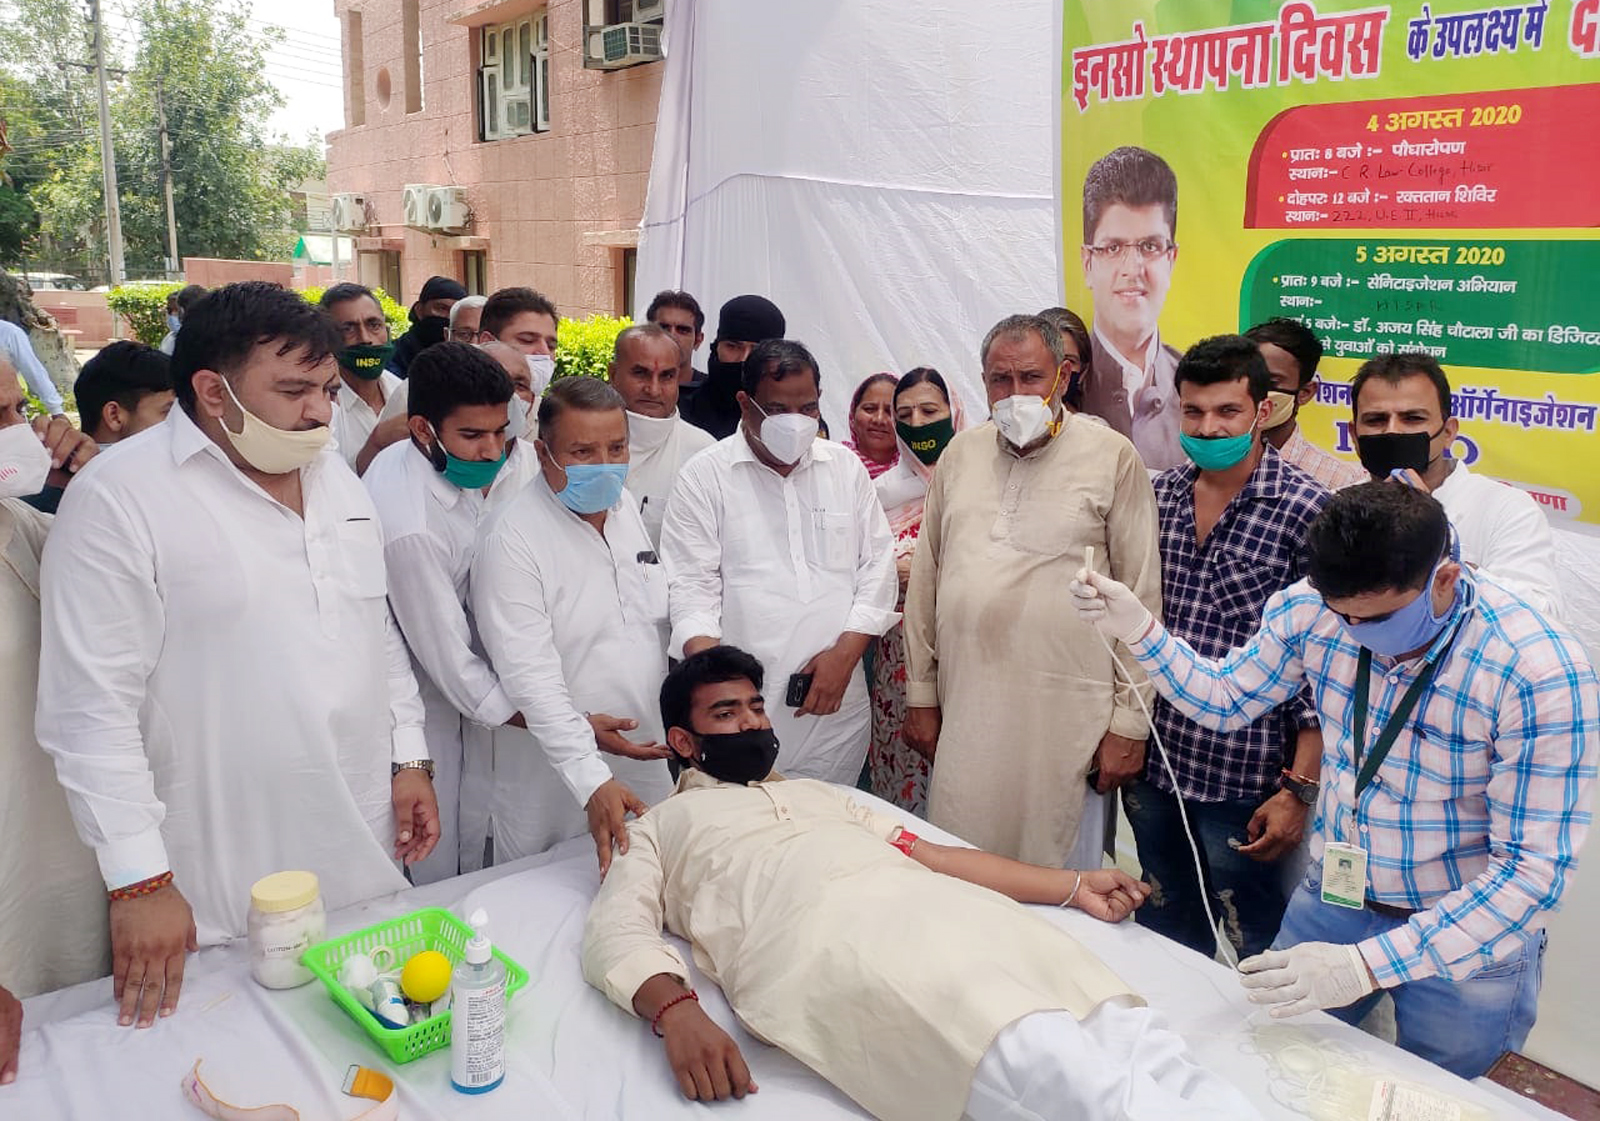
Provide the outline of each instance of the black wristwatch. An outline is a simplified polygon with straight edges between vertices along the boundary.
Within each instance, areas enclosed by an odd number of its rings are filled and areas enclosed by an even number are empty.
[[[1314,806],[1317,800],[1321,784],[1316,780],[1299,776],[1285,767],[1280,778],[1280,789],[1287,789],[1302,803],[1307,806]]]

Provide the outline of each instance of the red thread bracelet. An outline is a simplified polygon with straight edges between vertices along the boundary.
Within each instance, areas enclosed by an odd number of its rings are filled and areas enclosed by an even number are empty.
[[[173,883],[173,875],[170,870],[156,876],[121,887],[108,890],[107,894],[110,901],[122,901],[150,895]]]
[[[660,1008],[651,1022],[652,1033],[659,1038],[664,1038],[664,1033],[660,1032],[658,1025],[665,1013],[677,1004],[690,1000],[698,1002],[698,994],[692,989],[675,997],[667,1002]]]

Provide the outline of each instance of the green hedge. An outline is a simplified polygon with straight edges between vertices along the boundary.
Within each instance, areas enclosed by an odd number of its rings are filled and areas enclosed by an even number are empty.
[[[616,337],[632,323],[631,319],[597,314],[584,319],[562,319],[558,331],[558,345],[554,356],[556,361],[555,378],[586,375],[605,379],[612,359]]]
[[[559,326],[555,378],[584,375],[606,378],[618,334],[632,323],[630,318],[594,315],[584,319],[563,319]],[[152,346],[158,345],[167,333],[166,302],[168,294],[182,288],[181,283],[118,286],[108,293],[108,303],[113,311],[125,317],[132,326],[136,338]],[[397,339],[409,328],[407,309],[398,304],[381,289],[373,289],[389,325],[392,338]],[[325,289],[310,287],[298,291],[308,302],[317,303]]]
[[[107,299],[110,308],[127,319],[132,326],[135,338],[151,346],[159,345],[169,329],[166,324],[166,301],[169,294],[184,287],[179,283],[121,285],[109,291]],[[373,289],[390,327],[392,337],[397,338],[408,329],[407,311],[393,300],[381,289]],[[311,303],[317,303],[324,290],[321,286],[299,290],[298,294]]]
[[[169,295],[185,286],[180,283],[160,283],[117,286],[108,292],[107,301],[112,312],[122,316],[131,324],[135,339],[151,346],[158,346],[168,332],[166,321],[166,302]]]

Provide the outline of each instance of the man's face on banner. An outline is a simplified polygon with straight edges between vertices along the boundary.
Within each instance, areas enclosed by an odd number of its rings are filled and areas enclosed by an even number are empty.
[[[1104,209],[1090,245],[1081,251],[1085,278],[1093,298],[1095,326],[1119,349],[1130,350],[1144,345],[1153,335],[1170,286],[1177,250],[1161,204],[1134,207],[1115,202]]]

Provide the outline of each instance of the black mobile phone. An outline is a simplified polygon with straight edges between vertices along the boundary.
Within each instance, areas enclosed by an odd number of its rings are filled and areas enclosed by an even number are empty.
[[[1086,774],[1086,782],[1090,789],[1097,789],[1097,785],[1100,777],[1101,771],[1098,762],[1092,764]]]
[[[804,704],[815,674],[805,673],[797,673],[790,676],[787,687],[785,702],[789,707],[799,707]]]

